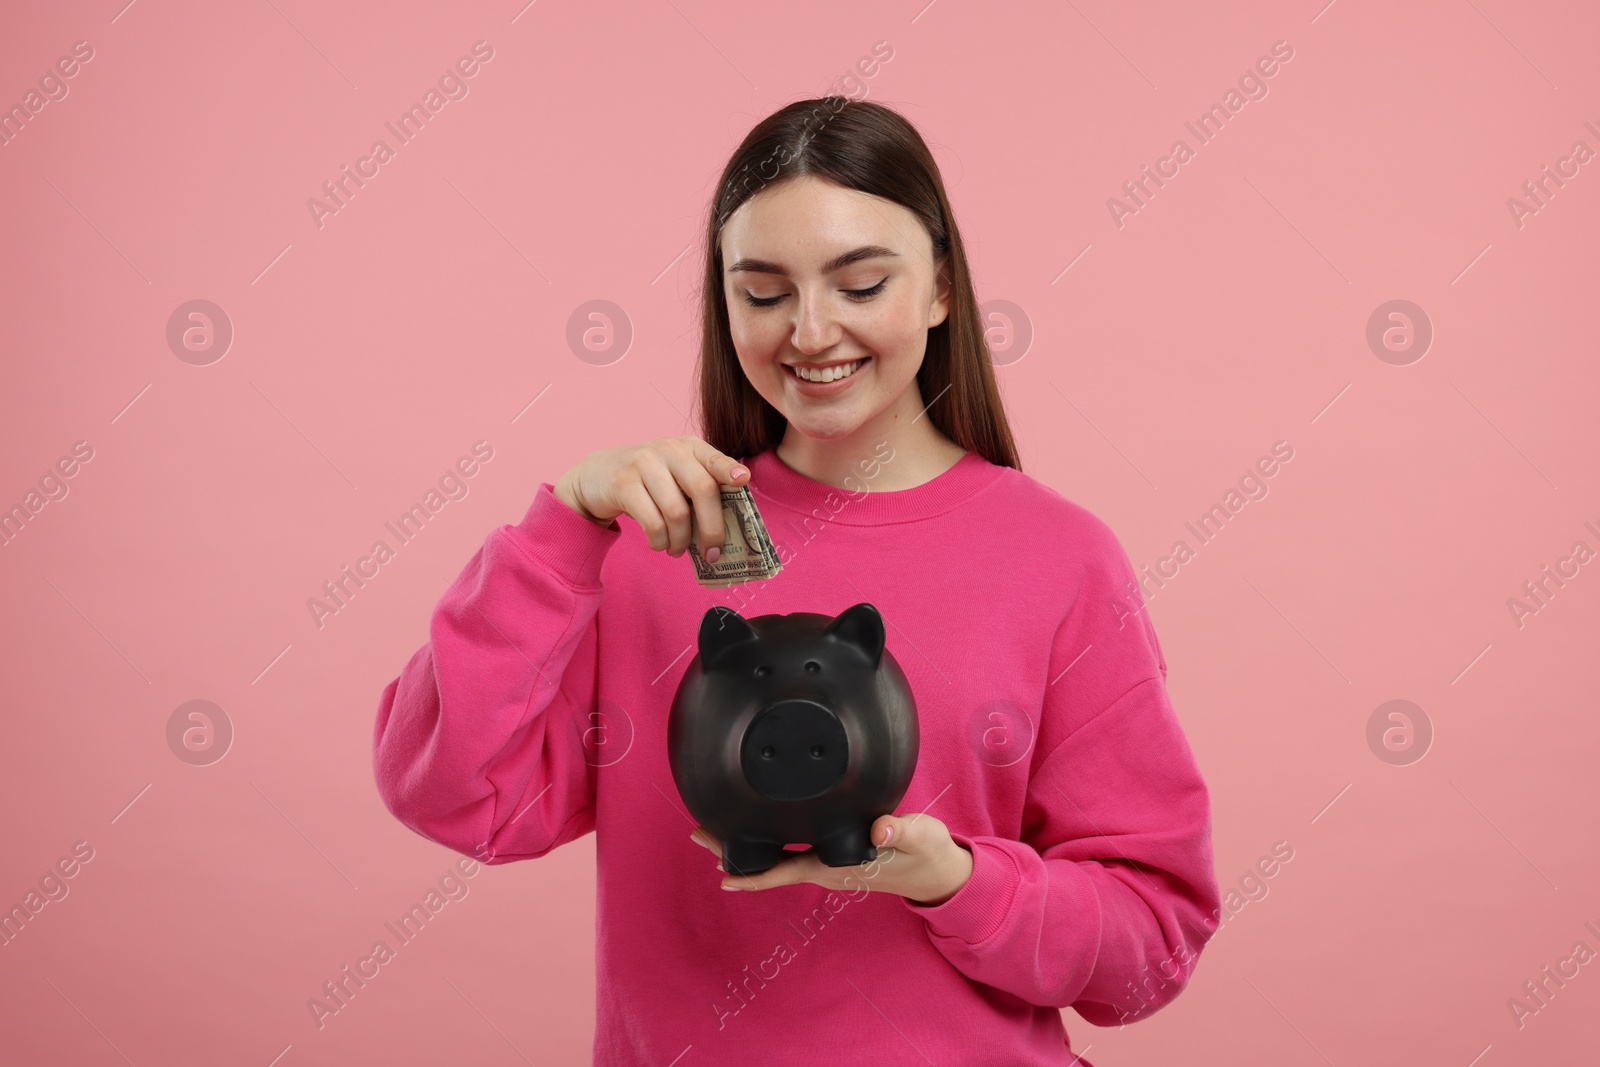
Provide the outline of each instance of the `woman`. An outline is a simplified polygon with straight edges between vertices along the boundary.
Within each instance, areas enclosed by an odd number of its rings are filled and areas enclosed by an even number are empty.
[[[491,864],[539,857],[593,829],[598,859],[597,1064],[825,1063],[1076,1064],[1058,1008],[1103,1026],[1143,1017],[1185,986],[1218,908],[1207,791],[1164,689],[1166,665],[1122,547],[1104,522],[1021,472],[986,350],[962,243],[934,161],[918,133],[890,108],[833,97],[790,104],[754,128],[727,165],[709,219],[699,391],[704,433],[599,451],[539,488],[524,519],[493,532],[434,611],[431,638],[383,693],[375,729],[374,770],[386,806],[413,831]],[[840,611],[864,600],[879,609],[918,706],[922,748],[901,808],[871,825],[876,861],[835,869],[800,850],[759,875],[716,874],[720,843],[685,814],[666,761],[666,717],[705,611],[719,602],[745,615]],[[723,589],[700,586],[685,555],[693,542],[712,563],[725,541],[719,486],[749,486],[783,565],[777,576]]]

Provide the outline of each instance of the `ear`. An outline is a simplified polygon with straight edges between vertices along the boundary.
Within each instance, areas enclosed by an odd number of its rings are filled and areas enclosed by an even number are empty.
[[[875,669],[879,665],[886,640],[885,625],[880,613],[869,603],[860,603],[847,609],[833,620],[824,632],[825,636],[833,636],[857,646],[865,652]]]
[[[947,255],[938,260],[936,267],[936,276],[933,297],[930,305],[927,325],[930,329],[944,322],[949,317],[952,285],[950,259]]]
[[[707,611],[699,628],[698,645],[703,670],[713,670],[718,662],[733,649],[749,642],[759,640],[759,636],[745,619],[732,609],[716,605]]]

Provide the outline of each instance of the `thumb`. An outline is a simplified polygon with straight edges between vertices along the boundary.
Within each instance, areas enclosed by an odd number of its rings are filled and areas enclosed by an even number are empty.
[[[926,827],[920,825],[927,817],[920,820],[905,819],[891,815],[885,815],[874,821],[870,834],[873,844],[880,847],[889,846],[900,852],[913,853],[918,851],[920,846],[926,844],[925,835]]]

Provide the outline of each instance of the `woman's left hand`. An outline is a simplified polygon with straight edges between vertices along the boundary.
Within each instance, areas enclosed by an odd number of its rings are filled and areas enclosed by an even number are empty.
[[[770,869],[755,875],[724,876],[722,888],[730,890],[758,890],[807,881],[834,890],[854,890],[864,885],[871,890],[894,893],[929,907],[949,900],[970,878],[973,866],[972,854],[953,839],[943,821],[922,812],[908,819],[886,814],[873,822],[869,838],[877,846],[878,858],[865,864],[833,868],[822,863],[813,850],[786,853],[786,857]],[[691,835],[691,839],[711,851],[721,863],[721,840],[701,825]]]

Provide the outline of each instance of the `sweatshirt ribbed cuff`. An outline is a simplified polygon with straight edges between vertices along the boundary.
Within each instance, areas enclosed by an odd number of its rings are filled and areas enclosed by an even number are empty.
[[[972,945],[980,944],[999,930],[1009,912],[1020,881],[1020,874],[1011,856],[1003,849],[952,831],[952,839],[972,853],[973,869],[970,878],[949,900],[937,905],[924,905],[902,897],[913,911],[924,919],[932,932],[961,940]]]
[[[539,485],[533,501],[521,522],[510,528],[519,548],[532,559],[547,566],[573,586],[592,587],[599,585],[599,576],[607,551],[621,536],[620,528],[603,527],[579,514],[553,495],[553,483],[545,482]]]

